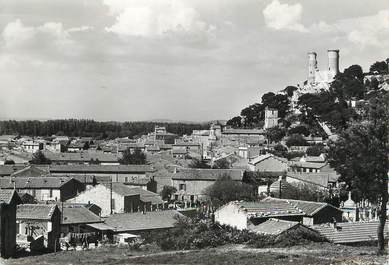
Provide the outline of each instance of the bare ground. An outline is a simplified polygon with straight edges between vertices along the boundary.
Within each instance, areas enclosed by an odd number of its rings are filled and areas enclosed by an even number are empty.
[[[231,245],[220,247],[200,250],[172,251],[169,252],[145,250],[147,251],[135,251],[127,248],[107,247],[84,251],[64,251],[56,253],[12,259],[8,260],[5,264],[10,265],[20,265],[51,264],[55,265],[76,264],[88,265],[103,264],[114,264],[118,265],[133,264],[194,264],[215,265],[219,264],[234,265],[280,265],[291,264],[295,265],[299,264],[304,265],[312,264],[327,265],[350,265],[385,264],[388,260],[388,256],[384,257],[375,255],[375,248],[371,247],[350,247],[330,244],[328,243],[316,243],[305,246],[296,246],[289,248],[270,248],[256,249],[247,247],[243,245]]]

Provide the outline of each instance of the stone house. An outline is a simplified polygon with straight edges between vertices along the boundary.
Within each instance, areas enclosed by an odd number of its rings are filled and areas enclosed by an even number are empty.
[[[92,203],[98,205],[101,209],[101,216],[107,216],[114,213],[122,213],[154,210],[162,207],[163,201],[159,195],[155,193],[139,188],[131,187],[121,183],[102,183],[79,194],[75,197],[67,201],[69,203]]]
[[[251,171],[262,172],[286,172],[288,169],[288,163],[287,159],[275,156],[276,155],[270,154],[263,154],[265,155],[260,155],[250,160],[248,164]]]
[[[168,230],[174,227],[179,217],[185,217],[177,211],[173,210],[167,210],[165,211],[158,211],[143,213],[133,213],[115,214],[108,217],[104,219],[106,224],[111,227],[114,233],[129,233],[137,235],[143,235],[152,233],[158,231]]]
[[[16,211],[17,205],[23,203],[15,190],[8,190],[0,189],[0,256],[3,258],[7,258],[11,257],[15,254],[16,248]]]
[[[33,177],[29,178],[21,177],[6,177],[0,178],[0,189],[15,189],[21,193],[27,193],[31,195],[38,201],[64,201],[73,197],[85,189],[84,185],[78,181],[70,177],[44,177]]]
[[[149,165],[50,165],[47,169],[51,175],[59,175],[78,176],[77,178],[81,176],[92,176],[95,180],[96,183],[106,183],[110,181],[115,182],[123,183],[132,186],[141,187],[141,188],[155,192],[158,184],[154,181],[153,175],[156,170]]]
[[[215,181],[222,177],[226,176],[230,177],[234,181],[242,181],[243,177],[244,170],[238,169],[197,169],[187,168],[185,169],[176,169],[172,176],[172,186],[176,188],[175,199],[181,201],[192,202],[200,201],[206,197],[205,190],[210,186],[215,183]]]
[[[17,234],[22,235],[36,239],[43,236],[45,242],[44,247],[52,251],[59,249],[60,228],[61,220],[61,213],[56,204],[22,204],[18,205],[16,214]]]
[[[342,211],[334,206],[324,203],[295,200],[277,199],[268,197],[263,200],[258,202],[249,202],[239,201],[231,202],[219,208],[215,213],[215,221],[221,224],[228,225],[242,230],[247,229],[251,226],[260,224],[272,218],[290,221],[299,222],[305,225],[311,225],[330,222],[334,219],[340,222],[342,219]]]
[[[62,215],[61,229],[61,233],[67,234],[68,233],[80,233],[91,232],[90,224],[102,223],[105,221],[101,217],[97,215],[83,205],[71,204],[67,204],[60,208]]]

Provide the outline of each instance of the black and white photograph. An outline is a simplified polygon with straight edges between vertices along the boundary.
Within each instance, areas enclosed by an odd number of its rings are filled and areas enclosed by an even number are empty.
[[[0,0],[0,265],[168,265],[389,265],[389,0]]]

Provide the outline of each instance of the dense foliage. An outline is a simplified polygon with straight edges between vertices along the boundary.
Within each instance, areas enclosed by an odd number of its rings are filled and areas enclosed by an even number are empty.
[[[121,158],[119,159],[119,163],[124,165],[137,164],[146,164],[146,155],[139,148],[135,148],[133,152],[132,152],[130,148],[127,148],[123,153]]]
[[[344,181],[348,185],[348,190],[352,190],[354,198],[358,201],[367,199],[372,203],[378,204],[380,208],[379,215],[380,225],[378,231],[379,251],[383,252],[385,244],[383,234],[386,218],[386,205],[388,201],[388,179],[389,163],[388,159],[389,149],[389,94],[383,92],[370,100],[361,119],[350,124],[348,128],[341,132],[337,141],[331,143],[329,151],[330,163],[341,175],[340,181]]]
[[[31,164],[42,165],[47,164],[51,164],[51,160],[45,157],[44,153],[42,151],[38,151],[34,153],[31,160],[30,161]]]
[[[208,162],[202,159],[193,158],[191,162],[189,163],[188,167],[191,168],[210,169],[211,167],[208,163]]]
[[[371,65],[370,69],[370,73],[372,73],[376,72],[381,74],[385,74],[389,72],[388,69],[388,65],[389,59],[385,60],[387,61],[378,61]]]
[[[251,201],[255,199],[256,192],[254,186],[238,181],[234,181],[228,174],[222,176],[213,184],[206,189],[205,193],[210,199],[214,205],[222,205],[231,201],[240,200],[246,200]]]
[[[240,116],[237,116],[227,121],[227,125],[230,125],[237,128],[240,127],[245,127],[249,128],[258,127],[262,127],[263,123],[265,117],[264,112],[267,107],[277,109],[279,117],[282,119],[288,114],[290,101],[287,95],[277,94],[270,92],[263,95],[261,99],[261,103],[256,103],[251,105],[247,107],[242,110]],[[295,89],[292,87],[287,89],[289,93]]]
[[[206,222],[198,218],[188,219],[190,218],[178,218],[176,226],[171,230],[147,235],[145,243],[156,243],[162,250],[177,250],[200,249],[210,247],[215,247],[228,244],[248,244],[254,247],[284,247],[308,243],[309,242],[319,242],[326,241],[324,237],[317,236],[317,234],[299,230],[287,232],[280,236],[264,235],[254,233],[247,230],[238,230],[229,226],[221,225],[216,223]]]
[[[326,152],[326,151],[323,144],[316,144],[318,145],[313,145],[308,148],[306,152],[307,155],[310,156],[319,156],[321,154]]]
[[[172,196],[176,191],[177,193],[177,189],[176,188],[172,186],[164,185],[160,193],[163,200],[166,201],[170,202]]]
[[[169,123],[141,122],[102,122],[91,120],[68,119],[66,120],[54,120],[40,121],[36,120],[18,121],[14,120],[0,121],[0,134],[13,134],[33,136],[41,136],[64,135],[75,137],[82,136],[89,136],[103,139],[107,138],[126,137],[132,137],[153,132],[155,125],[165,126],[169,132],[179,135],[187,134],[191,134],[193,130],[209,129],[209,124]]]

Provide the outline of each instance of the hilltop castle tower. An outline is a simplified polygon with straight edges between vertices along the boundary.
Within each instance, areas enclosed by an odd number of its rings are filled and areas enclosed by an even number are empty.
[[[328,69],[325,71],[321,71],[318,69],[317,52],[308,52],[308,74],[307,83],[312,86],[312,85],[323,84],[327,84],[333,81],[334,77],[339,73],[339,50],[327,50],[328,62]]]
[[[330,74],[333,79],[339,72],[339,50],[328,50],[328,66],[329,76]]]

